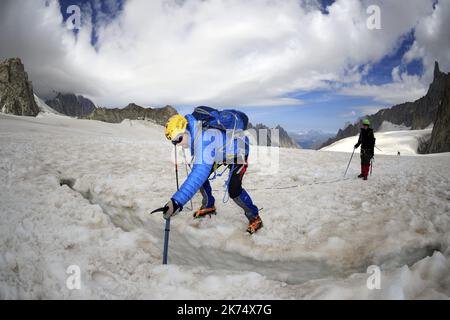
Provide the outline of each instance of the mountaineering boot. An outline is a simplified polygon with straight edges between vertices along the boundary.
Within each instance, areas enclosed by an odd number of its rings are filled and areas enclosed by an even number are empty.
[[[196,211],[193,215],[194,219],[201,218],[202,218],[209,215],[210,219],[212,214],[216,214],[216,209],[214,205],[215,201],[215,199],[212,194],[212,190],[209,181],[207,180],[203,185],[201,189],[200,190],[202,197],[202,204],[199,210]]]
[[[237,197],[233,198],[233,200],[237,205],[243,209],[245,214],[249,221],[249,225],[247,231],[252,234],[262,227],[262,222],[259,216],[259,209],[253,204],[252,200],[248,194],[245,189],[242,189],[241,194]]]
[[[261,218],[258,216],[253,220],[254,221],[249,223],[247,230],[248,233],[253,234],[258,230],[263,227],[263,224]]]
[[[357,176],[359,177],[357,178],[363,178],[364,176],[364,165],[361,165],[361,174]]]
[[[214,206],[211,208],[201,208],[196,211],[193,215],[194,219],[197,219],[202,218],[208,216],[211,218],[211,215],[216,215],[216,209]]]

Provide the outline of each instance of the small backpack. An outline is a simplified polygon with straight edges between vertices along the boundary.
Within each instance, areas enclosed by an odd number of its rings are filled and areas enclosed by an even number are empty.
[[[248,127],[249,120],[246,114],[237,110],[229,109],[224,110],[220,111],[216,109],[210,107],[204,106],[200,106],[195,108],[192,114],[195,119],[202,122],[202,127],[206,129],[217,129],[222,131],[231,130],[246,130]]]

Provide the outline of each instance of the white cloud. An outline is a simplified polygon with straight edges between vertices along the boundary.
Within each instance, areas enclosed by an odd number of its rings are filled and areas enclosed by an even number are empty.
[[[406,102],[413,102],[426,94],[427,88],[422,81],[422,77],[409,75],[406,73],[400,73],[399,68],[394,68],[392,74],[393,82],[381,85],[356,84],[342,88],[339,93],[350,96],[373,97],[375,101],[385,104],[390,104],[390,106]]]
[[[430,15],[422,18],[415,30],[415,34],[416,40],[411,49],[405,55],[405,62],[409,62],[415,59],[422,59],[426,69],[425,78],[428,82],[432,80],[434,67],[434,62],[437,61],[440,63],[441,70],[445,70],[448,72],[450,69],[450,38],[449,34],[450,26],[450,1],[446,0],[440,0],[436,5],[436,10]]]
[[[341,117],[344,118],[353,118],[357,115],[356,111],[352,110],[352,111],[341,114]]]
[[[369,105],[365,106],[357,106],[353,108],[355,109],[340,115],[343,118],[350,119],[354,119],[362,116],[371,115],[376,113],[380,110],[386,108],[386,106],[378,105]]]
[[[375,114],[380,110],[385,108],[388,106],[376,105],[370,105],[366,106],[361,106],[357,107],[360,116],[370,115]]]
[[[415,37],[416,39],[409,51],[403,56],[403,66],[417,59],[422,60],[424,67],[424,74],[420,76],[413,76],[409,75],[405,72],[401,73],[399,67],[394,68],[392,72],[393,83],[381,85],[372,85],[357,83],[343,88],[340,93],[352,96],[359,96],[372,97],[379,102],[393,104],[397,104],[409,101],[414,101],[425,95],[433,78],[434,64],[435,60],[439,62],[441,71],[450,71],[450,37],[448,31],[450,28],[450,1],[446,0],[436,3],[436,8],[430,15],[425,15],[419,19],[414,30]]]
[[[125,3],[121,14],[115,20],[101,19],[97,26],[98,42],[95,50],[90,44],[91,26],[84,25],[77,38],[63,26],[57,1],[49,1],[49,7],[44,6],[46,1],[7,0],[0,3],[0,57],[21,56],[24,61],[38,93],[46,96],[53,90],[86,94],[102,105],[123,106],[132,101],[145,105],[180,104],[210,104],[218,106],[241,105],[274,105],[301,104],[296,100],[283,98],[287,93],[298,90],[309,90],[329,87],[328,81],[336,83],[360,83],[361,73],[354,67],[376,62],[396,48],[402,35],[416,26],[427,25],[425,18],[432,14],[432,0],[375,1],[339,0],[328,8],[329,14],[324,16],[319,10],[317,1],[230,0],[224,1],[133,0]],[[401,80],[386,86],[376,87],[357,85],[346,92],[350,94],[376,96],[383,101],[396,101],[401,98],[399,89],[417,93],[419,80],[401,74]],[[366,7],[374,2],[382,7],[382,30],[368,30],[366,26]],[[418,36],[417,47],[426,51],[428,44]]]

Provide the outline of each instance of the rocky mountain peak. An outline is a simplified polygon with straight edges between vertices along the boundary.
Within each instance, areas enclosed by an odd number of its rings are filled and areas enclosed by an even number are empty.
[[[72,93],[58,93],[54,99],[47,100],[45,103],[56,111],[69,116],[76,117],[82,117],[91,114],[96,108],[93,102],[81,95],[76,95]]]
[[[434,79],[437,79],[441,74],[440,67],[439,69],[439,64],[436,60],[435,62],[434,75]]]
[[[134,103],[131,103],[127,105],[124,109],[125,110],[140,110],[144,109],[144,108]]]
[[[34,99],[32,84],[29,80],[22,61],[18,58],[5,59],[0,64],[0,109],[2,112],[16,115],[31,116],[35,116],[39,113],[39,109]]]

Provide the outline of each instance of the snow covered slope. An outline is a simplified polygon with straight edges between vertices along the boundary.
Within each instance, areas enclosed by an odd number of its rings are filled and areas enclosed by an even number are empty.
[[[45,103],[42,99],[41,99],[35,94],[34,93],[34,98],[37,105],[41,113],[47,113],[59,115],[63,115],[62,114],[56,111]]]
[[[392,123],[388,121],[383,121],[383,122],[379,128],[378,128],[377,132],[383,132],[398,131],[411,130],[411,128],[404,125],[397,125]]]
[[[373,177],[367,183],[355,178],[360,166],[355,158],[346,180],[342,178],[349,154],[303,150],[280,149],[280,171],[272,175],[263,175],[265,168],[251,165],[243,182],[258,205],[265,208],[261,214],[266,226],[253,236],[246,234],[246,218],[233,202],[221,203],[223,178],[213,182],[219,215],[196,222],[187,208],[172,220],[168,266],[161,266],[164,222],[160,215],[148,215],[149,211],[162,205],[169,199],[175,188],[173,165],[170,160],[173,147],[165,141],[162,127],[138,121],[126,121],[118,125],[45,114],[37,119],[0,114],[0,299],[23,298],[75,299],[83,298],[196,299],[333,298],[337,299],[422,298],[450,298],[450,154],[415,157],[378,156]],[[379,265],[382,271],[381,290],[367,289],[367,266]],[[70,290],[66,288],[67,267],[78,265],[81,271],[81,290]],[[200,206],[200,199],[195,197],[194,207]]]
[[[402,155],[416,155],[420,140],[430,136],[432,132],[432,128],[421,130],[407,130],[383,132],[375,132],[376,144],[375,154],[392,155],[396,155],[399,150]],[[357,136],[346,138],[338,141],[326,147],[321,149],[321,151],[350,152],[352,152],[354,146],[358,140],[358,134]],[[360,148],[356,151],[359,152]]]

